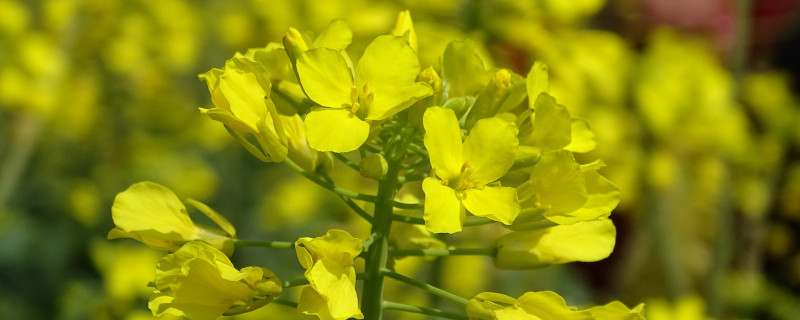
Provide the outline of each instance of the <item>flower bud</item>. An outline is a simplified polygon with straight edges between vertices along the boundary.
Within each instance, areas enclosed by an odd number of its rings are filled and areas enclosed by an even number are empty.
[[[377,179],[382,179],[386,174],[388,170],[388,164],[385,158],[380,154],[372,154],[361,160],[360,166],[360,171],[361,175],[368,178]]]

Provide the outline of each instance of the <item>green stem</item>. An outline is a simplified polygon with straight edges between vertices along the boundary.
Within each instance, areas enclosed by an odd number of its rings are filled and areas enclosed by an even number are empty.
[[[413,278],[400,274],[391,271],[387,269],[383,269],[381,273],[383,275],[422,289],[427,291],[433,294],[452,301],[461,305],[466,306],[469,300],[449,292]]]
[[[289,249],[294,249],[294,242],[274,241],[264,241],[246,240],[234,239],[234,247],[259,247],[270,248]]]
[[[423,218],[403,215],[398,214],[394,214],[391,218],[395,221],[411,224],[425,225],[425,222]],[[466,220],[463,225],[465,227],[479,226],[494,223],[495,221],[487,218],[479,217],[474,218]]]
[[[448,319],[467,320],[469,319],[466,315],[454,313],[449,312],[436,309],[422,307],[410,305],[389,301],[383,301],[383,310],[393,310],[407,312],[412,313],[423,314]]]
[[[309,285],[309,281],[305,278],[298,278],[300,279],[295,279],[287,281],[284,281],[282,285],[284,287],[282,288],[287,288],[305,285]]]
[[[360,172],[360,165],[357,164],[348,158],[341,154],[337,153],[333,153],[334,157],[347,166],[351,168],[356,171]]]
[[[283,162],[293,170],[318,185],[339,195],[352,200],[357,200],[375,203],[378,203],[380,195],[376,196],[363,194],[340,187],[332,183],[326,182],[313,174],[308,172],[292,161],[287,158]],[[398,202],[390,199],[388,201],[392,206],[403,209],[418,209],[423,207],[424,203],[412,203],[414,204]],[[394,181],[398,180],[396,171]]]
[[[276,298],[277,299],[273,299],[270,303],[282,305],[294,308],[296,309],[298,305],[298,303],[292,301]]]
[[[363,285],[362,311],[366,319],[382,320],[383,278],[381,271],[386,265],[388,257],[388,239],[391,227],[393,212],[393,199],[398,188],[398,171],[397,158],[390,155],[387,160],[389,167],[385,179],[380,182],[378,190],[378,197],[375,207],[372,229],[373,242],[368,249],[369,254],[367,258],[365,267],[366,275]]]
[[[494,257],[497,253],[497,248],[465,248],[443,249],[394,249],[390,248],[390,255],[393,256],[453,256],[460,255],[483,256],[489,256]]]

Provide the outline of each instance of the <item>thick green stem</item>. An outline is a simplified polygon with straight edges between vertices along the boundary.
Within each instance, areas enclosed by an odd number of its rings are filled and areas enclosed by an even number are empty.
[[[390,249],[390,255],[393,256],[452,256],[461,255],[484,256],[496,256],[497,252],[497,248],[455,248],[451,249]]]
[[[412,313],[422,314],[434,316],[447,319],[467,320],[469,319],[466,315],[462,314],[453,313],[436,309],[422,307],[410,305],[388,301],[383,301],[383,309],[388,310],[394,310]]]
[[[381,274],[387,276],[405,283],[420,288],[433,294],[452,301],[461,305],[466,306],[469,300],[444,290],[421,281],[404,275],[393,272],[387,269],[383,269]]]
[[[389,167],[385,179],[380,182],[378,192],[378,198],[375,205],[375,211],[373,219],[372,234],[373,243],[369,246],[365,269],[366,273],[366,278],[363,285],[362,312],[366,319],[382,320],[383,278],[381,271],[386,265],[388,257],[388,239],[392,221],[393,211],[393,199],[398,188],[398,175],[399,167],[396,160],[389,157]]]

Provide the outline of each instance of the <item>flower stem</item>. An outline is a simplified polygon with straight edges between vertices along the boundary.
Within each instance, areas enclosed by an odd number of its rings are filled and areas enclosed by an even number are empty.
[[[282,305],[294,308],[296,309],[298,305],[298,303],[291,301],[278,298],[271,300],[271,303],[276,304]]]
[[[285,288],[300,286],[309,284],[309,281],[305,278],[298,278],[300,279],[295,279],[283,282],[282,286]]]
[[[274,241],[264,241],[246,240],[234,239],[234,247],[260,247],[269,248],[290,249],[294,249],[294,242]]]
[[[389,301],[383,301],[383,310],[393,310],[435,316],[441,318],[450,319],[467,320],[469,319],[466,315],[454,313],[449,312],[436,309],[422,307],[410,305]]]
[[[451,249],[390,249],[390,255],[395,256],[450,256],[461,255],[484,256],[496,256],[497,252],[497,248],[455,248]]]
[[[335,193],[341,197],[350,205],[347,199],[352,200],[357,200],[375,203],[379,201],[379,196],[376,196],[360,193],[340,187],[333,183],[326,182],[318,177],[302,168],[291,160],[287,158],[284,161],[291,169],[300,174],[312,182],[322,187]],[[415,203],[411,204],[398,202],[389,198],[388,203],[395,207],[405,209],[418,209],[423,207],[424,203]],[[395,172],[394,182],[397,182],[397,172]]]
[[[362,311],[366,319],[382,320],[383,278],[381,271],[386,265],[388,257],[388,239],[392,221],[393,211],[393,199],[398,187],[398,173],[399,169],[396,160],[390,158],[388,162],[389,166],[385,179],[380,182],[378,192],[378,197],[375,207],[375,213],[372,222],[372,237],[374,241],[368,249],[369,254],[366,261],[366,278],[363,285]]]
[[[420,288],[440,297],[447,299],[464,306],[469,302],[469,300],[439,288],[418,280],[404,275],[393,272],[387,269],[383,269],[381,272],[382,275],[392,278],[410,285]]]

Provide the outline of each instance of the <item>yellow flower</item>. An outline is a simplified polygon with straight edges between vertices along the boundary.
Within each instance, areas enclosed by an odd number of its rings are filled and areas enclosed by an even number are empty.
[[[576,261],[591,262],[600,260],[609,256],[615,246],[616,230],[610,219],[605,219],[596,221],[585,221],[567,225],[558,225],[553,227],[528,231],[512,232],[496,240],[497,254],[494,262],[499,269],[521,269],[541,267],[553,264],[561,264]]]
[[[235,238],[235,229],[224,217],[206,205],[188,198],[187,203],[196,208],[217,224],[221,229],[207,227],[193,223],[190,218],[184,205],[172,191],[165,187],[152,182],[138,182],[117,195],[112,206],[112,218],[116,226],[108,234],[108,239],[131,238],[139,241],[150,247],[170,251],[176,251],[183,244],[190,241],[197,240],[207,243],[224,252],[229,256],[233,253],[233,242],[231,238]]]
[[[341,51],[320,47],[303,52],[297,59],[296,68],[302,87],[309,98],[323,107],[311,111],[305,118],[308,141],[312,148],[321,151],[348,152],[359,148],[367,139],[370,133],[372,122],[384,120],[409,107],[415,102],[434,93],[428,85],[414,82],[421,68],[416,55],[406,39],[391,35],[384,35],[376,38],[366,49],[353,72],[347,63],[347,59]]]
[[[226,256],[218,250],[202,242],[189,242],[174,253],[160,259],[156,270],[155,283],[156,289],[148,304],[155,317],[168,314],[196,319],[214,319],[225,313],[234,314],[250,311],[267,304],[282,291],[280,280],[271,271],[258,267],[247,267],[237,270]]]
[[[508,296],[491,292],[480,293],[470,300],[466,308],[467,315],[472,319],[493,320],[589,320],[594,319],[593,315],[588,311],[577,311],[567,306],[563,298],[557,294],[551,291],[542,291],[540,292],[527,292],[518,299],[514,299]]]
[[[207,72],[203,76],[208,86],[214,107],[209,109],[200,108],[201,112],[222,123],[232,131],[253,134],[263,150],[264,161],[281,162],[287,156],[287,139],[275,106],[269,97],[271,86],[269,74],[263,64],[238,53],[226,62],[224,69],[213,69]]]
[[[305,276],[311,284],[302,290],[298,305],[298,311],[307,314],[316,315],[323,320],[338,320],[352,318],[363,319],[363,315],[359,309],[357,292],[355,288],[356,274],[353,264],[353,259],[359,255],[362,249],[362,240],[353,237],[345,231],[339,230],[329,230],[325,236],[314,238],[299,238],[295,245],[298,258],[302,266],[306,269]]]
[[[515,124],[496,117],[479,120],[462,144],[458,121],[452,109],[432,107],[427,109],[423,117],[423,123],[426,131],[424,143],[429,153],[431,164],[435,177],[426,178],[421,185],[426,196],[424,212],[427,230],[438,233],[453,233],[461,230],[466,210],[477,216],[486,217],[508,225],[512,223],[520,211],[520,207],[515,188],[489,185],[506,174],[513,163],[518,145],[517,130]]]

